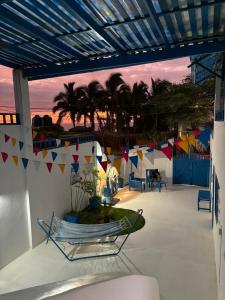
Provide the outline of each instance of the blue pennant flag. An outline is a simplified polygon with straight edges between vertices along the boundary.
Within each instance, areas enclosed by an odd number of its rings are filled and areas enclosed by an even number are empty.
[[[100,164],[102,161],[102,156],[96,156],[97,159]]]
[[[125,145],[125,150],[128,155],[130,149],[128,145],[126,147]]]
[[[51,152],[53,162],[54,160],[55,162],[55,160],[58,155],[56,152]]]
[[[22,158],[22,161],[24,169],[26,169],[29,161],[27,158]]]
[[[24,145],[25,144],[21,141],[19,141],[19,149],[22,150]]]
[[[196,137],[206,148],[208,148],[210,139],[210,136],[211,130],[208,126],[205,130],[200,133],[201,134]]]
[[[73,169],[75,173],[77,173],[79,169],[79,163],[73,163],[71,164]]]
[[[153,152],[155,150],[153,148],[149,148],[148,150],[147,148],[147,152]]]
[[[129,157],[131,161],[137,169],[138,161],[138,156],[131,156]]]
[[[94,154],[95,150],[95,146],[92,146],[92,154]]]

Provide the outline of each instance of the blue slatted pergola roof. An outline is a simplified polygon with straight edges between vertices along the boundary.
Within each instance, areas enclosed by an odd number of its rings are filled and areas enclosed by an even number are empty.
[[[24,75],[30,80],[53,77],[139,64],[187,56],[225,51],[224,29],[225,23],[225,1],[217,0],[0,0],[0,64],[13,68],[22,68]]]

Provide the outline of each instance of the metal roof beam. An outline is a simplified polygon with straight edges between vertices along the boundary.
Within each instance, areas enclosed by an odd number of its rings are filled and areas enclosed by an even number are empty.
[[[178,6],[173,8],[173,9],[165,11],[163,11],[159,13],[156,14],[159,16],[163,16],[174,13],[179,12],[187,11],[190,10],[197,9],[205,7],[218,5],[221,4],[225,4],[225,1],[223,0],[214,0],[214,2],[203,2],[203,0],[201,4],[189,4],[189,5],[185,7],[181,7],[181,8]]]
[[[86,57],[82,55],[77,50],[72,47],[67,46],[66,44],[59,40],[58,40],[53,36],[51,36],[46,33],[40,29],[36,26],[33,25],[29,22],[13,13],[4,7],[0,5],[0,17],[4,19],[10,24],[12,24],[21,30],[22,30],[27,33],[28,33],[28,31],[31,36],[41,40],[53,46],[66,52],[71,55],[73,55],[77,58],[79,59],[83,59]]]
[[[55,65],[50,68],[30,69],[24,70],[23,74],[30,80],[42,79],[46,78],[62,76],[89,72],[102,70],[107,69],[111,69],[121,67],[125,67],[134,65],[138,65],[177,58],[195,55],[200,54],[213,53],[218,52],[225,51],[225,45],[224,41],[216,41],[211,43],[206,43],[176,48],[172,48],[134,55],[122,55],[108,59],[102,59],[74,64],[62,65]]]
[[[61,0],[61,1],[64,5],[64,6],[68,8],[68,10],[72,10],[82,18],[90,27],[91,28],[95,31],[110,45],[117,51],[120,53],[121,52],[123,52],[123,49],[121,49],[114,39],[110,37],[104,29],[100,26],[98,24],[80,5],[73,0]]]
[[[16,68],[17,66],[17,65],[11,62],[0,57],[0,65],[4,65],[4,66],[12,68]]]

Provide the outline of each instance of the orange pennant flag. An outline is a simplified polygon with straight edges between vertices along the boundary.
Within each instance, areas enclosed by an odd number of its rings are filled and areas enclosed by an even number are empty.
[[[137,150],[138,159],[139,157],[142,161],[143,158],[143,155],[142,150]]]
[[[188,140],[189,144],[190,144],[195,147],[196,145],[196,139],[194,134],[190,134],[192,135],[188,136]]]
[[[16,166],[17,166],[19,161],[18,156],[14,155],[13,154],[12,158]]]
[[[33,131],[32,136],[33,139],[35,139],[38,133],[37,131]]]
[[[45,158],[47,156],[48,152],[47,150],[43,149],[42,152],[42,157]]]
[[[115,159],[113,163],[114,167],[116,168],[118,172],[120,172],[121,164],[122,161],[121,158],[117,158],[119,159]]]
[[[111,153],[111,149],[112,151],[111,147],[106,147],[105,150],[106,148],[105,152],[106,150],[106,154],[110,155]]]
[[[61,171],[61,173],[64,173],[65,169],[65,164],[58,164],[59,167]]]
[[[70,141],[65,141],[65,148],[68,148],[70,144]]]
[[[84,157],[85,161],[89,164],[91,162],[92,156],[87,155],[85,156]]]
[[[16,139],[12,137],[11,139],[12,143],[13,148],[16,144]]]
[[[189,153],[189,146],[187,141],[179,141],[178,144],[179,147],[187,153]]]

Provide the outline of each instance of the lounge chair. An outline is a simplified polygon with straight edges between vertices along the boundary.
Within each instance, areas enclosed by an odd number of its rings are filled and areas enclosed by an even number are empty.
[[[88,258],[100,257],[107,256],[113,256],[118,255],[126,241],[131,233],[123,234],[126,230],[130,230],[135,224],[131,225],[131,224],[126,216],[120,220],[108,223],[100,224],[76,224],[64,221],[56,217],[53,213],[49,224],[41,219],[37,220],[38,224],[45,233],[47,237],[47,243],[50,239],[69,261],[71,261]],[[98,248],[95,253],[87,251],[89,249],[85,249],[85,253],[88,255],[83,255],[83,253],[77,253],[81,250],[80,248],[82,245],[87,247],[98,246]],[[110,251],[101,253],[101,250],[104,250],[104,245],[112,246],[116,249],[110,249]],[[137,219],[135,222],[136,223],[143,212],[143,210],[139,208]],[[118,237],[122,234],[122,241],[119,243],[117,243]]]

